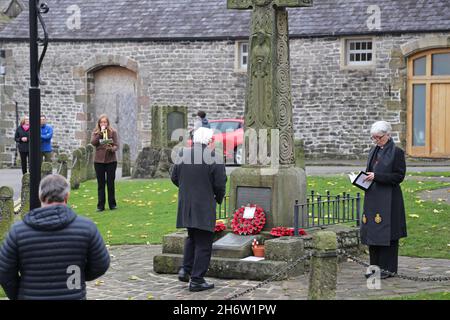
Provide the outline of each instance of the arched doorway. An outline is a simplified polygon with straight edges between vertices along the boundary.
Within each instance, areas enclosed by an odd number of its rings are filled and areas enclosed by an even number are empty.
[[[137,77],[136,73],[123,67],[117,66],[108,66],[97,70],[93,73],[94,83],[94,89],[92,102],[96,120],[100,114],[107,114],[113,127],[118,131],[119,141],[121,145],[118,155],[120,160],[122,157],[122,148],[125,143],[130,146],[131,158],[133,161],[137,158],[139,144],[138,125],[138,110]]]
[[[407,142],[408,155],[418,157],[441,158],[450,158],[450,48],[444,49],[436,49],[420,52],[413,55],[408,58],[408,73]]]

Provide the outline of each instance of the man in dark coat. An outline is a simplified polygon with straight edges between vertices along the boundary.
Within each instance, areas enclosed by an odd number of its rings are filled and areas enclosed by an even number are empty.
[[[396,146],[390,135],[391,129],[390,124],[384,121],[380,121],[373,124],[371,131],[371,136],[376,145],[369,153],[366,171],[369,175],[367,180],[373,180],[373,185],[365,192],[364,209],[361,226],[361,242],[369,246],[370,264],[379,266],[383,270],[396,273],[398,268],[398,249],[399,239],[407,236],[404,203],[400,183],[404,180],[406,167],[404,151]],[[388,273],[382,273],[381,278],[389,277]]]
[[[31,211],[24,217],[23,221],[17,223],[12,226],[0,250],[0,284],[10,300],[77,300],[86,299],[86,286],[85,281],[92,281],[104,274],[109,267],[110,257],[102,238],[95,224],[91,221],[85,218],[77,216],[67,205],[69,194],[69,185],[64,177],[57,175],[50,175],[42,179],[39,190],[39,195],[42,207]]]
[[[212,251],[212,247],[216,217],[216,203],[221,204],[225,195],[227,177],[222,158],[216,158],[215,154],[208,146],[213,134],[213,130],[201,127],[194,132],[193,147],[184,149],[172,169],[171,178],[174,184],[179,187],[177,224],[177,228],[188,228],[188,237],[185,243],[183,264],[179,272],[179,281],[188,282],[190,278],[189,291],[201,291],[214,288],[214,284],[207,283],[204,278],[209,266]]]

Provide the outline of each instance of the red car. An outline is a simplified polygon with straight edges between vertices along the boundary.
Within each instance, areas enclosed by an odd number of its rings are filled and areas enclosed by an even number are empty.
[[[222,143],[224,151],[224,155],[227,163],[242,164],[242,148],[244,133],[244,119],[223,119],[219,120],[208,120],[212,130],[219,131],[221,132],[216,134],[212,137],[216,143]]]
[[[224,155],[226,164],[242,164],[242,147],[244,132],[244,119],[222,119],[218,120],[209,120],[210,128],[216,132],[213,136],[213,144],[217,144],[219,143],[223,145]],[[188,140],[188,146],[192,145],[192,141]]]

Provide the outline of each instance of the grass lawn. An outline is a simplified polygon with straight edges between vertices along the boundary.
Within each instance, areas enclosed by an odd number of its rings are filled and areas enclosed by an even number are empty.
[[[176,230],[177,188],[167,179],[159,179],[157,180],[149,180],[117,181],[116,186],[116,197],[118,201],[118,209],[113,211],[106,210],[101,213],[95,212],[97,198],[95,181],[89,181],[81,185],[80,189],[72,192],[70,202],[76,212],[89,218],[96,222],[107,243],[112,245],[123,244],[160,244],[164,235]],[[408,230],[408,237],[400,241],[400,254],[408,256],[442,258],[450,259],[450,206],[444,202],[424,202],[418,199],[417,192],[439,188],[450,185],[424,179],[423,181],[409,180],[402,183],[405,201]],[[347,176],[341,176],[328,177],[308,177],[308,191],[313,190],[324,195],[328,189],[333,194],[339,194],[345,192],[355,195],[360,190],[349,184]]]
[[[387,298],[383,300],[450,300],[450,292],[437,292],[435,293],[424,293],[412,295],[409,295],[397,297]]]
[[[6,296],[3,290],[0,288],[0,298],[6,298]]]

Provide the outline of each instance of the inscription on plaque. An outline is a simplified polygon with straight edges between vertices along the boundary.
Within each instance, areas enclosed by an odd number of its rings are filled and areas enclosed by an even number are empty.
[[[271,210],[271,202],[272,192],[271,188],[249,187],[237,187],[237,200],[236,207],[238,208],[242,206],[246,206],[249,204],[255,204],[263,208],[266,213],[269,213]]]

